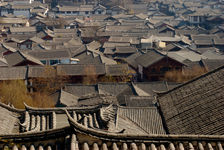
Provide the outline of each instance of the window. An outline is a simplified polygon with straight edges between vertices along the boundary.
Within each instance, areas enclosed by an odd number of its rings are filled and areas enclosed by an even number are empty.
[[[193,16],[193,21],[196,22],[198,21],[198,16]]]
[[[72,60],[70,63],[73,64],[77,64],[79,62],[75,61]]]
[[[86,10],[85,14],[89,14],[88,10],[87,12]]]
[[[201,16],[200,15],[199,20],[200,23],[203,22],[203,17]]]
[[[70,64],[70,60],[68,59],[63,59],[59,61],[61,62],[59,63],[64,64]]]
[[[30,45],[27,45],[27,48],[30,49],[32,48],[32,45],[28,44]]]
[[[57,60],[50,60],[50,65],[58,64],[60,62]]]
[[[40,61],[44,64],[46,64],[46,60],[42,60]]]
[[[156,73],[156,69],[154,68],[152,68],[151,71],[152,73]]]
[[[175,67],[176,70],[181,70],[181,68],[179,67]]]
[[[78,14],[78,12],[77,11],[73,11],[73,14]]]
[[[170,67],[162,67],[161,69],[160,67],[160,72],[164,73],[170,70]]]

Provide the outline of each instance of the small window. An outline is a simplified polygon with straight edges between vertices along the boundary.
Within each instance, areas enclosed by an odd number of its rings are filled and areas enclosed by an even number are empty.
[[[40,61],[44,64],[46,64],[46,60],[42,60]]]
[[[202,23],[203,19],[200,15],[199,20],[200,23],[201,21]]]
[[[50,65],[58,64],[60,62],[57,60],[50,60]]]
[[[78,12],[77,11],[73,11],[73,14],[78,14]]]
[[[198,16],[193,16],[193,21],[196,22],[198,21]]]
[[[88,10],[87,12],[86,10],[85,14],[89,14]]]
[[[59,63],[64,64],[70,64],[70,60],[68,59],[63,59],[59,61],[61,62]]]
[[[166,72],[170,70],[170,68],[168,67],[164,67],[160,68],[161,73],[162,72]]]
[[[26,45],[27,48],[30,49],[32,48],[32,44],[30,44]]]
[[[152,68],[151,71],[152,73],[156,73],[156,69],[154,68]]]
[[[175,70],[181,70],[181,68],[179,67],[175,67]]]
[[[79,62],[75,61],[72,61],[69,63],[73,64],[77,64]]]

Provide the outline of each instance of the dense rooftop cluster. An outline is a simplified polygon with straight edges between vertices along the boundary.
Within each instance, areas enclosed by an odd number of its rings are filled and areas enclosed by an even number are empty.
[[[0,20],[1,26],[1,54],[0,63],[5,73],[5,66],[9,68],[28,65],[32,68],[34,66],[41,68],[35,72],[40,74],[42,66],[47,65],[59,66],[65,72],[71,76],[83,78],[86,66],[90,65],[99,76],[120,76],[132,72],[132,81],[148,81],[163,80],[166,71],[171,70],[181,70],[195,66],[202,67],[208,71],[216,68],[222,64],[223,58],[224,34],[223,1],[203,1],[199,2],[191,1],[158,1],[143,2],[135,1],[122,5],[107,6],[100,3],[88,1],[83,2],[69,1],[59,1],[55,7],[51,4],[55,1],[5,1],[0,4],[1,16]],[[73,68],[74,71],[68,71],[68,68]],[[15,73],[15,79],[17,74]]]
[[[24,103],[25,109],[14,108],[13,104],[2,104],[3,97],[0,93],[0,149],[27,150],[43,149],[84,150],[120,150],[130,149],[135,150],[182,150],[186,149],[195,150],[223,150],[224,143],[223,130],[224,123],[223,119],[224,113],[223,109],[224,55],[224,1],[208,0],[195,1],[175,0],[124,0],[120,1],[58,0],[29,1],[25,0],[1,0],[0,8],[0,89],[4,83],[8,84],[12,81],[22,80],[30,96],[44,89],[51,88],[47,93],[54,103],[55,108],[40,108]]]

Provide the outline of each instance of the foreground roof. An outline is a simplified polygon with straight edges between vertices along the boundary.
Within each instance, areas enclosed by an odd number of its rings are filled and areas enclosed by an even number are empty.
[[[224,88],[223,86],[224,82],[224,66],[219,68],[197,78],[184,84],[177,87],[165,93],[160,97],[158,98],[161,110],[169,133],[172,134],[201,134],[224,135],[224,123],[223,119],[224,111],[223,109],[224,99],[223,100],[224,94],[223,92]]]
[[[62,149],[80,149],[87,150],[92,149],[96,150],[100,149],[105,150],[111,149],[116,150],[120,149],[125,150],[129,148],[137,150],[138,148],[142,150],[148,149],[153,150],[161,149],[164,150],[169,149],[173,150],[178,149],[182,150],[187,149],[197,149],[202,150],[207,149],[211,149],[223,150],[224,141],[223,130],[223,124],[222,117],[224,112],[222,108],[223,98],[223,86],[224,66],[221,67],[173,89],[167,92],[162,93],[158,98],[160,110],[154,104],[149,107],[123,107],[115,105],[102,105],[86,107],[43,108],[34,108],[26,105],[26,110],[19,110],[0,103],[0,110],[5,114],[0,117],[2,129],[0,135],[0,148],[18,149],[18,147],[26,147],[32,149],[36,148],[41,149],[56,149],[59,147]],[[9,127],[7,119],[15,120]]]
[[[18,133],[19,131],[19,119],[21,111],[16,109],[14,109],[10,107],[9,106],[2,103],[0,103],[0,125],[1,123],[0,130],[0,135],[9,134]]]
[[[8,106],[2,105],[1,109],[6,107],[8,111],[14,111],[22,116],[25,114],[24,122],[19,124],[33,126],[33,128],[28,127],[27,129],[34,129],[23,133],[16,133],[0,134],[0,148],[3,149],[7,148],[12,149],[56,149],[59,147],[62,149],[74,149],[78,150],[80,149],[87,150],[92,149],[96,150],[100,149],[105,150],[111,149],[116,150],[120,149],[125,150],[129,148],[137,150],[138,148],[144,150],[148,149],[153,150],[162,149],[164,150],[169,149],[173,150],[178,149],[197,149],[201,150],[208,149],[212,149],[223,150],[224,136],[212,135],[168,135],[164,134],[164,130],[160,125],[162,122],[158,115],[158,110],[152,108],[145,108],[141,109],[120,107],[114,108],[112,105],[104,107],[100,106],[95,107],[75,108],[66,108],[62,109],[56,108],[50,108],[42,109],[26,106],[26,110],[17,110]],[[144,131],[151,131],[155,132],[150,134]],[[142,123],[141,118],[145,118]],[[117,115],[113,112],[118,112]],[[146,116],[149,119],[145,119]]]

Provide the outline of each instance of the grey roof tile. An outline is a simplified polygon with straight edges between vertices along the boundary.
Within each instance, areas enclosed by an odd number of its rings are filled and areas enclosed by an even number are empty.
[[[136,58],[137,63],[144,67],[147,67],[157,62],[165,57],[164,55],[156,51],[153,50],[148,52],[147,53],[140,56]]]
[[[19,115],[20,117],[19,113],[14,112],[9,110],[5,107],[0,106],[0,122],[1,126],[0,127],[0,133],[1,135],[5,134],[9,134],[18,133],[19,131],[19,124],[18,126],[19,120]],[[5,104],[0,104],[3,105]]]
[[[117,109],[120,116],[125,117],[126,117],[132,121],[136,124],[146,132],[149,134],[164,134],[166,133],[163,126],[162,121],[162,120],[158,111],[156,107],[147,107],[141,108],[143,107],[138,108],[130,107],[121,107]]]
[[[28,52],[28,54],[37,58],[41,60],[45,60],[56,59],[64,59],[68,58],[67,59],[71,57],[69,52],[66,48],[65,50],[55,50],[43,51],[45,50],[41,51],[34,51]]]
[[[60,93],[59,101],[61,105],[62,104],[69,107],[70,106],[76,106],[78,103],[78,98],[80,98],[63,90],[61,90]]]
[[[105,65],[101,64],[73,64],[75,65],[71,64],[67,64],[69,65],[57,65],[57,72],[58,74],[62,74],[62,75],[64,74],[70,76],[83,76],[88,74],[89,75],[104,75],[106,73],[105,70]],[[90,68],[91,70],[88,73],[88,71]]]
[[[172,134],[193,134],[214,135],[212,134],[220,135],[224,134],[223,130],[224,124],[222,117],[224,115],[223,106],[224,102],[223,98],[224,70],[223,66],[219,68],[199,77],[181,85],[165,93],[158,98],[162,113],[169,133]]]
[[[22,79],[26,79],[27,71],[27,67],[0,67],[0,80],[9,80]]]

